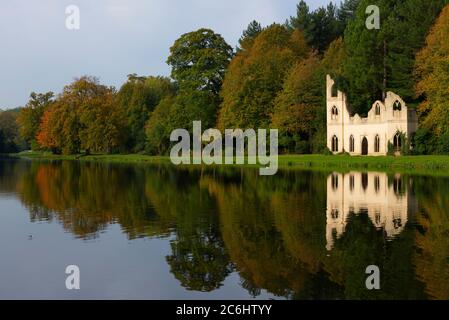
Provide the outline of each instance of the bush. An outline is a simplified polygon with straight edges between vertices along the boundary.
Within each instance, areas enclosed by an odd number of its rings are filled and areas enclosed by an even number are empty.
[[[447,132],[443,134],[438,138],[438,150],[437,148],[438,154],[440,154],[449,155],[449,132]]]
[[[296,141],[295,148],[294,152],[296,153],[294,154],[306,154],[310,153],[310,143],[307,141]]]
[[[431,132],[427,129],[423,128],[419,128],[413,136],[412,138],[412,142],[413,148],[412,153],[416,155],[424,155],[433,153],[434,146],[434,142],[432,138]]]

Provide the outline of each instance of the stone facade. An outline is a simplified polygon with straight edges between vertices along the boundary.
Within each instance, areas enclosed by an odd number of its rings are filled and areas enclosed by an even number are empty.
[[[387,93],[385,101],[376,101],[369,112],[367,118],[363,118],[356,114],[352,117],[348,108],[348,104],[346,95],[340,91],[332,89],[336,82],[327,74],[327,146],[334,154],[346,152],[352,155],[366,155],[375,156],[386,155],[388,152],[388,144],[390,141],[398,153],[401,148],[401,143],[400,133],[403,133],[408,139],[417,130],[418,122],[416,111],[412,109],[408,109],[404,101],[397,95],[392,92]]]

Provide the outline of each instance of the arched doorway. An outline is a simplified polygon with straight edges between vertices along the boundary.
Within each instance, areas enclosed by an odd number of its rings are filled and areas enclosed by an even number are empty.
[[[334,135],[332,139],[332,152],[338,152],[339,148],[338,150],[338,140],[337,136]]]
[[[368,141],[366,137],[365,136],[362,140],[362,155],[368,155]]]

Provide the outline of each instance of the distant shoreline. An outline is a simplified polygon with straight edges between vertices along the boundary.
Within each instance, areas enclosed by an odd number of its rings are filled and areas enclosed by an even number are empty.
[[[440,156],[436,155],[428,156],[402,156],[398,157],[388,156],[378,156],[380,157],[366,156],[328,155],[279,155],[279,169],[317,170],[347,172],[352,171],[379,171],[383,172],[434,175],[440,175],[449,176],[449,156]],[[115,163],[133,163],[166,164],[171,165],[169,156],[155,156],[135,154],[130,154],[126,155],[122,154],[108,155],[99,154],[87,155],[56,155],[46,152],[20,152],[22,153],[8,154],[8,157],[35,160],[50,160],[48,161],[58,160],[96,162]],[[248,167],[252,165],[242,165]]]

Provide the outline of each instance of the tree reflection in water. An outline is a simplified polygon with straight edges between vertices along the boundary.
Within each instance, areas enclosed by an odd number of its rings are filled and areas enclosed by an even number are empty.
[[[166,258],[170,271],[182,286],[190,290],[209,292],[220,288],[230,273],[237,272],[241,279],[241,284],[253,297],[265,290],[280,297],[312,299],[341,298],[392,299],[449,298],[449,209],[449,179],[352,172],[344,174],[301,171],[282,171],[273,177],[260,177],[256,169],[244,168],[175,168],[164,165],[128,165],[68,162],[2,161],[0,165],[0,193],[17,193],[29,212],[31,221],[56,221],[77,238],[90,239],[99,237],[112,224],[118,224],[129,239],[158,237],[170,241],[171,253]],[[373,263],[381,268],[381,291],[367,291],[365,285],[365,268]]]

